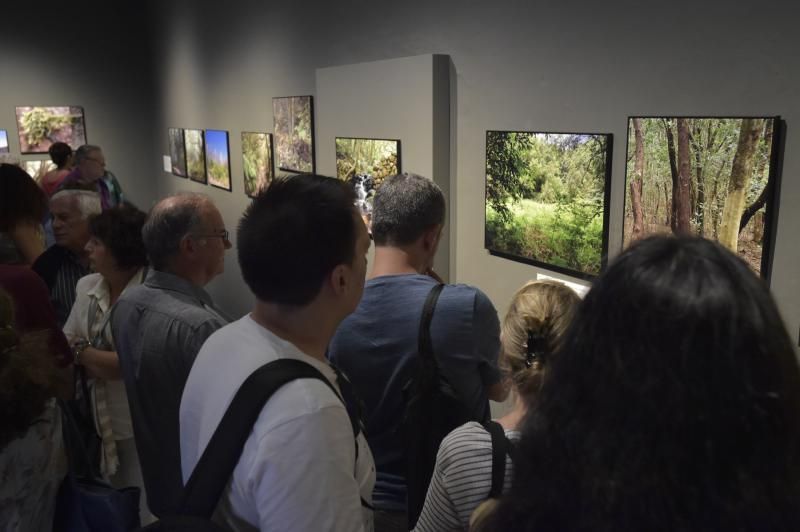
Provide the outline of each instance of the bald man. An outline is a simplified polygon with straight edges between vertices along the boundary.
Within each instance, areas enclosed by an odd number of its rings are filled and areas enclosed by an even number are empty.
[[[230,321],[214,305],[204,286],[223,271],[225,250],[232,248],[221,214],[208,197],[198,194],[180,194],[163,199],[151,211],[143,229],[143,237],[152,268],[143,284],[126,291],[116,304],[112,319],[112,328],[131,410],[134,431],[150,510],[159,517],[167,515],[178,506],[183,485],[179,446],[179,409],[182,391],[198,351],[208,337]]]

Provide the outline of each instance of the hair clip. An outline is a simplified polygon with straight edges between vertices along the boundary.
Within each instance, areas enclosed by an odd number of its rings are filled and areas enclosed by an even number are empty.
[[[543,362],[546,341],[545,336],[540,333],[535,333],[531,330],[527,330],[527,334],[526,355],[525,366],[530,369],[534,364],[539,365]]]

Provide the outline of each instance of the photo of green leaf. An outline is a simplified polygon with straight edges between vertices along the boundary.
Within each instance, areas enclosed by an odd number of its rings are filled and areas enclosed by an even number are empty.
[[[78,106],[44,107],[27,106],[29,107],[16,107],[16,115],[19,137],[21,154],[34,154],[47,153],[50,146],[56,142],[63,142],[69,144],[73,150],[86,143],[86,138],[83,108]]]

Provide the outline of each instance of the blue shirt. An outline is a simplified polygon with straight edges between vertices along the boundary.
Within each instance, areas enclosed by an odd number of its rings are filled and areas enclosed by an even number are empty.
[[[377,509],[404,510],[406,502],[405,451],[399,428],[404,409],[402,388],[412,375],[412,362],[417,355],[419,326],[425,299],[436,281],[426,275],[404,274],[377,277],[368,281],[358,308],[339,327],[330,345],[329,358],[349,379],[364,404],[365,432],[376,462],[377,476],[373,501]],[[487,296],[476,288],[465,285],[446,285],[440,296],[431,321],[431,334],[434,352],[440,370],[462,399],[473,419],[483,421],[490,416],[487,389],[501,379],[497,364],[500,347],[498,314]]]

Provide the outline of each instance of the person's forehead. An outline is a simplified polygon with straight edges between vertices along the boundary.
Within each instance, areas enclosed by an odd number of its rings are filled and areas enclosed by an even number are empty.
[[[50,208],[51,212],[58,211],[58,212],[79,211],[77,197],[70,195],[64,195],[54,198],[50,202]]]

